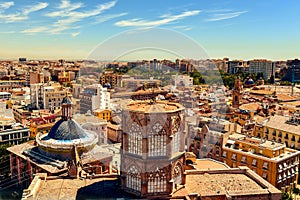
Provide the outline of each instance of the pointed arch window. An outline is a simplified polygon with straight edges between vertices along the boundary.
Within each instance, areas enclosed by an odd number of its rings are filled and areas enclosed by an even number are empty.
[[[141,190],[141,178],[140,173],[136,167],[135,166],[131,166],[127,173],[127,175],[126,184],[127,188],[133,189],[132,190],[140,192]]]
[[[135,122],[131,125],[130,129],[128,143],[128,152],[131,153],[138,155],[142,155],[142,134],[140,126]]]
[[[173,176],[174,184],[180,185],[182,182],[182,171],[180,166],[178,165],[177,164],[174,168],[173,172]]]
[[[152,129],[148,138],[148,154],[150,157],[161,156],[166,156],[166,133],[165,129],[163,129],[162,125],[158,123],[156,123],[152,128]]]
[[[163,170],[158,170],[158,169],[154,172],[150,172],[148,176],[148,185],[147,190],[148,188],[148,193],[155,193],[166,192],[166,175]]]

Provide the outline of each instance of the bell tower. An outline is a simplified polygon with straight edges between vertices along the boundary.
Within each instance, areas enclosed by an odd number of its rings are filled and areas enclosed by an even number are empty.
[[[62,118],[65,122],[66,121],[70,119],[72,119],[73,111],[73,104],[70,98],[68,96],[63,99],[61,104],[62,108]]]
[[[235,108],[239,108],[241,97],[242,99],[242,92],[243,88],[242,83],[239,76],[238,77],[235,83],[232,93],[232,106]]]

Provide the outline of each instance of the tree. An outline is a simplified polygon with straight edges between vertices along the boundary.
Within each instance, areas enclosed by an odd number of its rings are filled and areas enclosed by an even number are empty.
[[[295,199],[296,199],[296,196],[299,195],[300,195],[300,189],[296,187],[295,186],[292,190],[292,191],[295,195]]]
[[[292,196],[289,194],[285,192],[283,192],[282,196],[282,200],[293,200]]]

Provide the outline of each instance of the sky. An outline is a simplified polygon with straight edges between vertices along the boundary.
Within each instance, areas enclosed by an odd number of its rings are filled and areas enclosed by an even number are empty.
[[[143,30],[157,28],[172,31],[176,34],[181,34],[201,46],[209,58],[219,58],[242,59],[246,60],[260,58],[275,60],[283,60],[299,58],[300,48],[300,16],[298,12],[300,1],[296,0],[287,1],[279,0],[159,0],[144,1],[138,0],[50,0],[29,1],[19,0],[0,1],[0,59],[17,59],[22,56],[31,59],[63,59],[76,60],[87,59],[96,47],[108,41],[113,46],[110,50],[123,48],[127,44],[125,36],[124,41],[112,42],[114,37],[136,29]],[[160,58],[169,57],[171,50],[182,46],[182,51],[199,51],[185,46],[185,42],[175,39],[168,41],[168,46],[163,47],[164,51],[140,51],[134,54],[132,50],[127,48],[127,52],[131,52],[130,59]],[[152,34],[150,38],[152,43],[160,43],[158,35]],[[106,52],[105,47],[96,53]],[[174,55],[181,54],[174,51]],[[142,42],[134,40],[130,42]],[[161,52],[168,52],[167,55]],[[144,40],[150,39],[145,37]],[[198,58],[190,56],[194,59]]]

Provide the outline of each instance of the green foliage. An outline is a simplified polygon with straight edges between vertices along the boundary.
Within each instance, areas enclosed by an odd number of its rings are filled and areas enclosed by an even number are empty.
[[[282,81],[281,80],[280,85],[285,86],[291,86],[293,84],[291,82],[287,81]]]
[[[282,196],[282,200],[293,200],[292,196],[288,193],[284,192],[283,192]]]
[[[8,160],[9,152],[8,153],[7,148],[11,145],[7,144],[4,144],[0,145],[0,163],[2,163]]]
[[[299,195],[300,193],[300,189],[296,187],[293,188],[293,193],[297,195]]]

